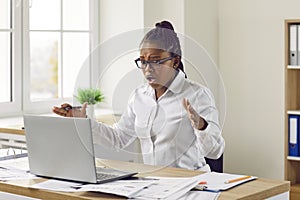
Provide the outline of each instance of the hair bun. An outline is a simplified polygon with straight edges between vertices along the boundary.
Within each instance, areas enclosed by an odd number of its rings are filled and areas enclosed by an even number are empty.
[[[167,21],[161,21],[163,22],[159,22],[155,24],[155,27],[158,28],[166,28],[174,31],[174,29],[171,23]]]

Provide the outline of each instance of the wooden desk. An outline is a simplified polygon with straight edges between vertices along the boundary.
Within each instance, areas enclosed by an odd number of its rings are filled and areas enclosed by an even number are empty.
[[[38,180],[23,180],[4,182],[0,182],[0,191],[32,197],[43,199],[56,200],[77,200],[90,199],[94,200],[105,199],[124,199],[124,198],[117,196],[100,193],[90,192],[67,193],[42,190],[36,189],[31,189],[27,187],[38,182],[44,181],[47,179],[40,179]],[[219,200],[232,200],[236,199],[255,200],[264,199],[283,193],[288,192],[290,188],[290,183],[286,181],[280,181],[258,178],[257,180],[251,181],[221,193]],[[198,171],[193,171],[176,168],[161,168],[142,164],[125,162],[104,160],[97,160],[97,165],[102,165],[113,167],[118,167],[124,170],[133,171],[137,170],[144,172],[138,176],[167,176],[188,177],[193,176],[203,173]]]
[[[0,148],[7,148],[11,147],[15,148],[26,149],[25,132],[24,128],[22,130],[23,125],[21,123],[24,123],[22,122],[19,123],[21,124],[12,125],[0,125]],[[104,115],[105,114],[97,116],[97,121],[98,121],[111,125],[118,121],[120,117],[119,115],[106,114]],[[22,120],[18,120],[16,121],[21,121]],[[0,118],[0,122],[1,124],[1,120]]]
[[[0,133],[7,133],[12,134],[25,135],[25,132],[23,128],[22,130],[23,125],[19,124],[20,125],[11,125],[1,126],[0,129]],[[105,123],[111,125],[117,122],[120,118],[120,116],[119,115],[105,114],[106,115],[101,115],[97,116],[97,121]]]
[[[48,191],[44,190],[30,189],[27,187],[38,182],[45,181],[45,179],[41,180],[23,180],[4,182],[0,182],[0,191],[43,199],[56,200],[75,200],[90,199],[94,200],[105,199],[124,199],[124,198],[112,195],[91,192],[71,193],[67,193]],[[258,179],[241,185],[226,191],[222,192],[218,200],[232,200],[236,199],[253,200],[265,199],[276,195],[288,192],[290,189],[290,183],[287,181],[280,181],[258,178]],[[176,168],[162,168],[136,163],[132,163],[116,161],[100,160],[96,163],[99,165],[105,165],[118,168],[129,171],[139,171],[144,172],[138,176],[146,176],[187,177],[194,176],[202,173],[198,171],[192,171]],[[12,126],[0,128],[0,132],[20,135],[24,135],[24,130],[22,130],[21,126]],[[108,115],[103,117],[99,121],[110,124],[116,120]]]
[[[0,133],[5,133],[14,134],[21,135],[25,135],[25,131],[23,130],[21,125],[15,125],[17,126],[12,126],[0,127]]]

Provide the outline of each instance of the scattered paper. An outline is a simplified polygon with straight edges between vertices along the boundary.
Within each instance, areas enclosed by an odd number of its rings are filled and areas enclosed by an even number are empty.
[[[29,179],[38,178],[34,175],[29,173],[28,157],[23,157],[22,158],[18,158],[5,160],[1,160],[0,163],[0,180],[5,181],[12,180],[25,179]]]
[[[67,181],[53,180],[47,180],[47,181],[32,185],[31,188],[50,190],[64,192],[71,192],[88,191],[99,192],[118,195],[133,199],[161,199],[171,200],[178,199],[183,196],[189,191],[197,185],[200,179],[200,176],[194,176],[196,177],[182,178],[173,178],[151,177],[146,177],[146,179],[140,180],[121,180],[100,184],[81,184]]]
[[[258,177],[251,176],[248,178],[243,180],[237,181],[230,183],[225,183],[226,181],[243,177],[245,177],[245,175],[232,174],[226,173],[208,172],[201,175],[201,182],[206,182],[206,184],[200,184],[196,186],[196,189],[202,190],[219,191],[226,190],[233,187],[248,181],[256,179]]]
[[[0,180],[3,181],[13,180],[24,179],[31,179],[36,178],[36,176],[31,174],[27,171],[15,169],[9,169],[1,167],[0,168]]]
[[[5,160],[0,161],[0,167],[3,167],[9,169],[16,169],[25,171],[29,171],[29,166],[28,157],[23,157],[21,158],[17,158],[13,159]]]
[[[186,194],[181,197],[180,196],[180,200],[193,200],[197,199],[206,200],[214,200],[218,199],[218,198],[220,194],[220,192],[216,192],[200,191],[195,191],[193,190],[186,193]]]
[[[31,188],[40,189],[56,191],[65,192],[77,192],[79,187],[83,185],[82,184],[74,182],[67,181],[55,180],[51,179],[40,183],[35,184],[29,187]]]
[[[142,190],[133,197],[136,199],[145,199],[143,200],[150,199],[168,199],[172,200],[177,199],[184,195],[198,184],[200,180],[200,175],[198,176],[186,178],[177,178],[147,177],[149,178],[153,178],[158,179],[156,182],[143,190]]]
[[[102,184],[94,184],[82,185],[80,189],[77,190],[80,191],[91,191],[100,192],[118,195],[123,196],[130,198],[134,197],[135,194],[147,187],[153,184],[155,182],[152,180],[117,180],[119,181],[115,181]]]

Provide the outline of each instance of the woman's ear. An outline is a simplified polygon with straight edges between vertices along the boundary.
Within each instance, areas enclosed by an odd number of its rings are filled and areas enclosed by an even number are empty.
[[[179,66],[180,62],[180,57],[177,56],[174,58],[173,67],[175,69]]]

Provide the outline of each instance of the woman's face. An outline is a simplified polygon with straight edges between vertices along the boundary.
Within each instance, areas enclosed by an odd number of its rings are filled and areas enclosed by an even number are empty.
[[[143,63],[143,61],[150,62],[151,64],[146,65],[146,67],[142,69],[144,75],[148,83],[151,87],[155,89],[159,89],[164,87],[168,87],[168,86],[170,82],[174,78],[176,70],[173,68],[175,63],[176,58],[173,58],[164,62],[160,64],[152,64],[151,61],[155,61],[160,60],[167,58],[170,58],[171,54],[170,53],[158,48],[158,45],[147,43],[148,44],[143,44],[141,49],[140,52],[140,59]]]

